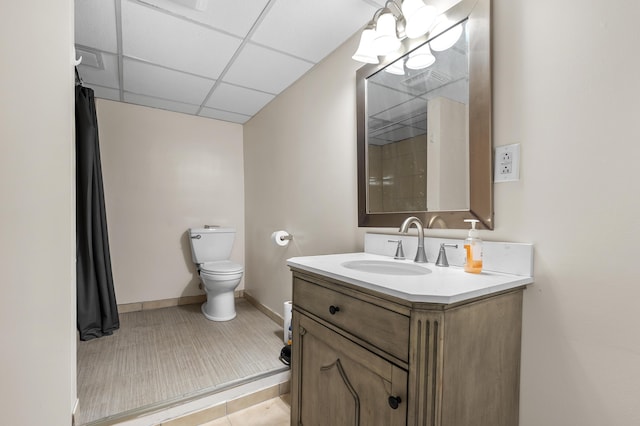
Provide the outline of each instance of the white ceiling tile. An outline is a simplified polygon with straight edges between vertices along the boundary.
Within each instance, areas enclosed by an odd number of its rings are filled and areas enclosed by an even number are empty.
[[[221,73],[241,43],[241,39],[224,34],[167,14],[153,8],[128,1],[122,1],[122,21],[123,55],[141,59],[168,67],[216,79]]]
[[[245,37],[260,14],[268,2],[268,0],[228,0],[224,1],[218,0],[208,0],[206,3],[206,10],[200,11],[190,6],[195,2],[184,0],[139,0],[139,2],[149,4],[168,11],[173,14],[217,28],[240,37]]]
[[[84,65],[81,63],[78,67],[79,73],[84,82],[88,83],[116,89],[119,89],[119,81],[117,56],[112,54],[101,52],[96,52],[101,56],[103,67],[103,69],[97,69],[91,66]]]
[[[389,131],[377,136],[378,142],[379,145],[380,140],[386,140],[388,144],[388,142],[395,142],[400,141],[425,134],[425,131],[417,128],[411,127],[399,127],[399,128]]]
[[[252,41],[271,47],[317,63],[355,33],[371,19],[377,8],[370,4],[363,1],[328,0],[277,0],[251,38]]]
[[[95,88],[97,97],[118,100],[122,89],[130,102],[241,123],[245,122],[284,89],[288,87],[370,20],[376,10],[384,4],[384,0],[215,0],[75,0],[75,47],[102,52],[103,69],[90,68],[89,60],[78,68],[86,85]],[[218,78],[223,79],[201,112],[197,111]],[[123,70],[118,70],[118,55],[123,58]],[[253,28],[254,40],[244,39]],[[454,2],[459,0],[433,0],[440,2]],[[123,34],[116,34],[119,26]],[[206,3],[206,8],[197,8]]]
[[[405,103],[413,99],[413,96],[403,92],[378,84],[368,82],[367,87],[368,97],[367,110],[369,115],[373,116],[394,106],[400,104]]]
[[[94,96],[97,98],[106,99],[116,101],[120,101],[120,93],[118,89],[109,88],[97,86],[89,84],[84,84],[84,86],[88,87],[94,90]]]
[[[252,117],[248,115],[238,114],[226,111],[222,111],[206,107],[202,109],[199,115],[205,117],[226,121],[243,124]]]
[[[124,102],[131,103],[161,109],[194,115],[198,110],[200,106],[186,104],[152,97],[126,92],[124,94]]]
[[[243,49],[224,77],[224,81],[270,93],[278,94],[311,68],[313,64],[258,46],[248,43]]]
[[[123,70],[124,90],[134,93],[195,105],[200,105],[213,85],[215,80],[207,79],[145,63],[126,58],[124,58]]]
[[[116,18],[114,0],[75,0],[75,15],[74,19],[75,33],[75,43],[108,52],[117,53]]]
[[[227,111],[249,115],[254,115],[276,96],[269,94],[228,84],[222,82],[215,90],[205,105],[209,107]]]
[[[398,122],[410,119],[412,117],[425,113],[427,109],[427,102],[421,98],[414,98],[413,100],[396,105],[377,114],[375,117],[376,118],[391,122]]]

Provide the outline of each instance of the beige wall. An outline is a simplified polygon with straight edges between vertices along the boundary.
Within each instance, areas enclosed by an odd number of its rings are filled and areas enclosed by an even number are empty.
[[[242,152],[242,125],[133,105],[98,99],[97,106],[108,226],[116,297],[119,304],[174,298],[204,293],[198,289],[199,282],[192,259],[187,232],[189,227],[201,227],[205,224],[235,227],[237,232],[231,259],[244,265],[244,176]]]
[[[355,177],[356,152],[355,79],[356,63],[350,59],[351,47],[347,46],[315,67],[301,80],[275,99],[244,126],[246,237],[246,288],[256,298],[282,315],[284,301],[291,298],[290,275],[284,261],[289,257],[324,253],[354,251],[361,244],[357,228],[357,207],[354,203],[357,192]],[[269,239],[270,233],[282,228],[293,234],[294,240],[285,248],[275,246]]]
[[[45,425],[69,425],[76,397],[75,376],[75,239],[73,117],[73,1],[54,1],[37,0],[26,2],[0,2],[0,306],[0,333],[2,340],[0,355],[0,423],[18,426]]]
[[[637,77],[640,61],[633,33],[640,8],[635,2],[569,2],[493,0],[494,145],[522,143],[521,181],[495,185],[496,230],[481,235],[488,240],[534,242],[536,283],[525,292],[520,426],[591,426],[640,424],[640,349],[639,316],[640,282],[635,258],[640,231],[636,220],[640,206],[635,168],[640,157],[637,120],[640,115],[640,81]],[[357,42],[354,38],[245,124],[247,260],[247,288],[260,300],[278,312],[291,293],[290,275],[284,263],[287,257],[362,249],[362,230],[357,231],[355,155],[355,63],[349,60]],[[268,243],[268,234],[279,227],[292,231],[296,243],[283,250]],[[433,230],[428,235],[462,237],[466,232]]]
[[[444,97],[429,100],[427,115],[428,139],[426,161],[427,178],[426,183],[426,194],[428,210],[468,210],[470,203],[469,186],[468,109],[466,105]]]
[[[636,169],[640,153],[637,122],[640,115],[640,80],[634,71],[640,68],[640,56],[628,53],[638,47],[628,28],[635,27],[640,11],[638,2],[545,2],[495,1],[495,83],[494,140],[498,145],[522,142],[521,182],[496,185],[496,238],[530,241],[536,244],[536,285],[526,292],[525,304],[521,402],[522,425],[640,425],[640,348],[639,317],[640,281],[635,257],[640,229],[635,220],[640,207]]]

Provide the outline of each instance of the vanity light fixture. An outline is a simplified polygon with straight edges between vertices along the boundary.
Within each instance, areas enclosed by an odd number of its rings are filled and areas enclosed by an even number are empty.
[[[403,61],[401,59],[397,60],[391,64],[384,68],[384,71],[395,75],[405,75]]]
[[[436,60],[429,47],[429,43],[425,43],[424,45],[415,50],[409,54],[409,58],[406,62],[406,67],[414,70],[426,68],[433,64]]]
[[[352,58],[357,61],[366,63],[377,64],[379,63],[378,57],[376,53],[373,48],[373,41],[375,37],[375,27],[373,23],[369,23],[362,32],[360,41],[359,46]]]
[[[377,56],[385,56],[398,50],[401,46],[401,41],[406,38],[417,38],[426,34],[438,15],[436,8],[430,5],[426,5],[423,0],[403,0],[399,6],[400,0],[388,0],[383,8],[376,11],[372,19],[363,30],[357,51],[352,57],[355,61],[378,64]]]
[[[373,50],[380,56],[385,56],[397,50],[401,45],[401,41],[398,37],[397,30],[397,22],[396,18],[389,8],[385,7],[376,21],[376,25],[375,36],[373,40]],[[386,3],[390,5],[394,4],[393,1]]]
[[[462,25],[459,24],[453,27],[454,23],[446,19],[445,19],[436,25],[433,31],[435,33],[442,33],[438,36],[430,41],[431,49],[435,51],[443,51],[448,49],[456,43],[462,34]]]
[[[423,0],[403,0],[401,9],[406,21],[405,32],[407,37],[413,39],[421,36],[427,33],[429,29],[434,22],[437,16],[437,11],[435,7],[430,5],[426,5]]]

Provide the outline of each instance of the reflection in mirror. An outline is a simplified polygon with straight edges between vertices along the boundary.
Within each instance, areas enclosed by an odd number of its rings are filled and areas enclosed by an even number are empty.
[[[414,39],[405,38],[399,53],[380,58],[380,64],[368,64],[357,70],[358,192],[358,226],[396,227],[409,216],[419,217],[424,224],[435,224],[439,227],[467,229],[464,219],[480,219],[480,228],[493,229],[491,108],[490,0],[461,0],[441,15],[432,29],[424,36]]]
[[[462,22],[405,56],[398,59],[367,79],[368,165],[368,212],[394,212],[469,210],[468,99],[468,45],[464,29],[467,22]]]

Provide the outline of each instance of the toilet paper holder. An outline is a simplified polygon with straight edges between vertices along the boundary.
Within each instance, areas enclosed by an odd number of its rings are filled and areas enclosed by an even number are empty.
[[[288,232],[284,230],[277,230],[279,231],[274,231],[271,235],[271,241],[275,243],[278,246],[282,247],[286,247],[293,238],[293,236]]]

